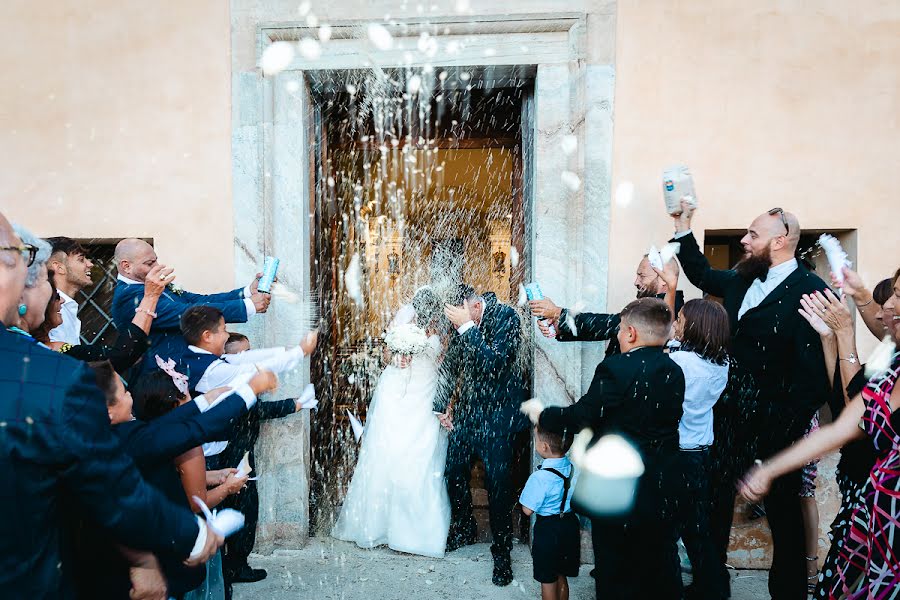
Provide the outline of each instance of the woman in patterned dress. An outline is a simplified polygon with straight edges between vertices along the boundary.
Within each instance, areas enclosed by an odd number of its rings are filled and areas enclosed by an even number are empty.
[[[800,468],[814,457],[824,455],[858,438],[868,438],[878,455],[843,536],[834,540],[837,558],[832,569],[830,565],[821,574],[816,596],[839,599],[873,598],[879,600],[900,597],[900,387],[895,385],[900,374],[900,352],[893,352],[889,367],[871,377],[860,395],[856,396],[836,420],[751,470],[741,484],[741,494],[755,502],[767,493],[774,479]],[[900,343],[900,277],[894,277],[892,295],[883,306],[883,322],[895,344]]]

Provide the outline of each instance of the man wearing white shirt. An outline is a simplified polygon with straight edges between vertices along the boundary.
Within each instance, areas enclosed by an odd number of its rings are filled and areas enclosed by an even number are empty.
[[[685,276],[705,293],[722,298],[732,330],[731,348],[733,361],[727,389],[715,409],[716,442],[712,458],[715,486],[710,519],[720,565],[720,575],[727,584],[725,564],[734,504],[734,483],[757,458],[765,459],[803,436],[812,416],[827,396],[828,385],[820,339],[798,313],[801,296],[826,289],[825,283],[795,259],[801,228],[796,216],[777,207],[755,218],[741,241],[746,255],[732,270],[718,270],[711,268],[690,228],[694,210],[684,203],[674,218],[676,232],[673,240],[681,243],[679,257]],[[799,495],[800,471],[779,478],[765,504],[774,544],[774,560],[769,576],[769,588],[772,598],[807,598],[804,529]]]
[[[54,237],[47,240],[52,246],[51,256],[48,262],[48,270],[54,274],[54,283],[62,301],[61,308],[62,324],[49,332],[50,341],[79,345],[80,341],[81,323],[77,315],[79,306],[76,297],[79,292],[92,284],[91,270],[94,264],[87,257],[86,249],[77,241],[67,237]]]

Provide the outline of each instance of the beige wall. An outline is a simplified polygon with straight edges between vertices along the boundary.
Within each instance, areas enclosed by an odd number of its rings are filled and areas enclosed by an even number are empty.
[[[57,0],[53,2],[5,0],[0,9],[0,56],[5,82],[0,88],[0,152],[4,162],[0,180],[0,210],[42,235],[65,235],[82,238],[154,237],[160,258],[176,267],[180,282],[189,289],[206,290],[231,286],[234,280],[231,188],[229,4],[222,0],[167,1],[152,3],[135,0]]]
[[[696,229],[745,228],[757,214],[777,205],[796,211],[804,228],[858,228],[858,265],[869,284],[889,275],[899,265],[896,220],[889,211],[897,207],[896,180],[900,165],[900,132],[897,118],[900,94],[900,3],[890,0],[804,2],[799,0],[755,2],[715,0],[673,3],[666,0],[620,0],[617,24],[614,189],[625,180],[635,183],[634,200],[626,208],[613,203],[610,249],[610,308],[620,307],[635,295],[631,286],[637,259],[652,243],[664,243],[672,232],[671,221],[664,213],[660,178],[663,167],[680,161],[692,167],[701,207],[695,218]],[[860,349],[872,347],[868,333],[862,331]]]

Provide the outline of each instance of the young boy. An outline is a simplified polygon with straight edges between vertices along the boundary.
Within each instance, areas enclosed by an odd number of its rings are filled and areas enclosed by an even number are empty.
[[[595,581],[597,597],[606,599],[647,598],[661,600],[681,598],[681,583],[674,522],[677,494],[680,487],[678,426],[683,412],[685,381],[681,368],[664,353],[664,345],[671,335],[672,315],[664,301],[654,298],[645,298],[630,302],[620,314],[621,322],[617,336],[622,353],[607,358],[599,364],[587,394],[570,407],[545,407],[537,400],[526,402],[521,409],[543,429],[559,432],[590,427],[594,433],[594,442],[605,434],[616,433],[630,440],[640,454],[646,470],[639,480],[632,510],[625,516],[596,515],[592,520],[592,534],[595,557]]]
[[[571,495],[577,476],[574,467],[565,455],[572,444],[573,437],[569,432],[562,435],[548,431],[537,425],[534,429],[535,450],[544,459],[540,468],[529,477],[519,500],[525,515],[536,514],[532,543],[533,571],[534,579],[541,583],[541,600],[569,600],[569,591],[567,577],[578,577],[580,562],[580,526],[576,516],[571,509]]]
[[[229,336],[224,347],[225,354],[238,354],[251,349],[249,338],[241,333],[233,332],[229,332]]]

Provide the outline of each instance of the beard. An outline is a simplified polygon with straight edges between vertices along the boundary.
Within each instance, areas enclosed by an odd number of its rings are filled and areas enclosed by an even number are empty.
[[[735,271],[744,279],[751,282],[758,278],[764,280],[768,273],[769,268],[772,266],[771,251],[768,246],[759,254],[749,254],[739,261],[735,267]]]
[[[638,287],[636,293],[636,299],[649,298],[656,298],[658,294],[655,289],[653,289],[642,287]]]

